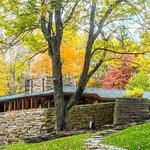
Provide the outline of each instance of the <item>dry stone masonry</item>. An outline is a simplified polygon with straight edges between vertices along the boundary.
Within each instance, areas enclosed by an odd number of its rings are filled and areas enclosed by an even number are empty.
[[[89,129],[89,124],[92,120],[94,129],[100,129],[103,127],[102,126],[114,124],[117,126],[118,125],[123,125],[144,120],[149,119],[149,105],[146,100],[136,99],[120,99],[116,101],[116,104],[111,102],[107,103],[96,104],[80,105],[73,106],[70,110],[68,114],[67,123],[68,130],[76,130]],[[32,109],[19,111],[15,111],[0,113],[0,146],[5,144],[14,143],[22,140],[29,137],[43,137],[49,133],[51,133],[55,128],[56,117],[55,114],[55,108],[50,108],[48,109]]]
[[[48,133],[48,129],[54,128],[53,124],[50,125],[50,123],[54,122],[54,110],[52,109],[47,110],[45,109],[38,109],[36,110],[20,111],[12,112],[0,113],[0,145],[12,143],[17,142],[22,140],[26,137],[31,136],[37,136]],[[47,114],[47,113],[49,114],[49,118],[51,118],[52,119],[48,119]]]
[[[13,143],[17,142],[29,137],[38,137],[46,135],[47,133],[51,133],[55,128],[55,121],[56,117],[55,115],[55,111],[54,107],[49,109],[40,109],[28,110],[20,111],[8,112],[0,113],[0,145],[6,144]],[[70,111],[68,115],[68,121],[67,123],[68,129],[79,129],[77,130],[84,129],[88,129],[89,127],[89,122],[92,120],[95,124],[95,128],[98,129],[103,125],[108,124],[112,124],[113,122],[113,117],[114,103],[108,103],[104,104],[86,105],[84,105],[74,106]]]
[[[119,99],[116,101],[114,113],[114,125],[116,126],[123,125],[127,125],[131,123],[137,122],[141,122],[145,120],[148,120],[149,118],[149,104],[147,99],[135,98],[121,98],[123,99]]]
[[[112,103],[104,103],[102,104],[84,105],[80,105],[72,107],[72,108],[69,112],[67,126],[68,124],[68,129],[78,129],[76,130],[83,129],[89,129],[89,125],[90,121],[92,121],[95,129],[99,129],[104,125],[109,124],[113,124],[113,119],[114,105],[116,104]]]

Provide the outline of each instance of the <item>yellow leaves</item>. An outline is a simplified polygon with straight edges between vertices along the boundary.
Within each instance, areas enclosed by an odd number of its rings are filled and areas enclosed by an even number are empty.
[[[26,39],[23,44],[24,44],[32,50],[32,52],[36,53],[36,52],[44,50],[47,48],[47,43],[46,45],[45,39],[40,29],[36,29],[33,33],[32,31],[32,35],[31,33],[27,38],[26,36]]]
[[[136,63],[138,63],[140,67],[140,68],[138,69],[143,70],[147,72],[149,72],[150,70],[150,59],[149,55],[139,55],[136,59]]]
[[[19,61],[15,63],[13,67],[13,69],[17,72],[21,72],[28,69],[28,65],[21,61]]]
[[[127,90],[127,92],[125,96],[126,97],[141,97],[143,94],[144,90],[142,88],[136,87],[132,90]]]
[[[90,78],[90,79],[87,85],[88,87],[92,87],[96,84],[96,80],[94,78]]]
[[[8,72],[8,68],[5,62],[4,63],[4,59],[0,56],[0,96],[3,96],[7,94],[8,90],[8,76],[9,78]]]
[[[47,14],[49,7],[49,6],[45,4],[40,6],[40,12],[43,13],[41,14],[45,16]]]

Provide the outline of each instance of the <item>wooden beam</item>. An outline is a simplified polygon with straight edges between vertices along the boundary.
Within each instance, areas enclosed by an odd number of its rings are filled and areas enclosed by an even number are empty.
[[[25,109],[28,109],[28,99],[25,99]]]

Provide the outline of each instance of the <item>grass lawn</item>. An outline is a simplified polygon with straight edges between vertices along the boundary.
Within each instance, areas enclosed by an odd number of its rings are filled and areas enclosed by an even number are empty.
[[[84,139],[85,139],[93,135],[94,135],[94,133],[92,134],[81,134],[68,137],[60,138],[53,140],[48,141],[34,144],[20,143],[9,145],[1,149],[4,150],[84,150],[83,145],[84,147]]]
[[[127,148],[129,150],[150,150],[150,121],[149,123],[145,123],[141,125],[133,126],[126,129],[117,133],[111,135],[105,138],[102,142],[103,143],[113,145],[119,147]]]

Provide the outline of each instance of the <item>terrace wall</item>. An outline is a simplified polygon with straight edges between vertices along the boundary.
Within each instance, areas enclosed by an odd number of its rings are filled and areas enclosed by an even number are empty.
[[[24,138],[29,137],[45,135],[50,132],[55,128],[55,111],[54,107],[49,109],[40,109],[28,110],[20,111],[8,112],[0,113],[0,145],[18,142],[18,141],[22,141]],[[103,125],[108,124],[112,124],[113,122],[113,116],[114,104],[112,103],[106,103],[108,104],[104,104],[84,105],[74,106],[69,112],[67,125],[69,130],[74,129],[88,129],[89,127],[89,122],[94,120],[96,129],[98,129]]]
[[[117,100],[116,104],[111,102],[107,103],[82,105],[79,105],[72,107],[68,114],[67,125],[68,129],[70,130],[74,130],[89,129],[89,125],[90,121],[94,122],[94,125],[95,129],[100,129],[103,125],[107,125],[111,124],[120,125],[128,124],[134,122],[142,121],[146,119],[149,119],[149,104],[144,100],[134,99],[130,100],[120,99],[118,100]],[[49,109],[39,109],[9,112],[0,113],[0,145],[2,145],[16,142],[21,141],[26,137],[46,135],[48,133],[54,130],[55,126],[55,121],[56,117],[55,115],[55,111],[54,107]]]
[[[116,101],[114,113],[114,125],[116,126],[123,125],[127,125],[131,123],[138,122],[142,122],[142,121],[150,119],[149,114],[150,110],[149,109],[149,104],[147,99],[135,98],[123,98],[116,100]]]
[[[54,128],[55,116],[55,110],[53,109],[37,109],[33,110],[29,110],[10,112],[0,113],[0,145],[12,143],[14,143],[18,141],[21,141],[26,137],[43,135],[47,133],[48,131],[53,129]]]
[[[104,103],[102,104],[84,105],[80,105],[72,107],[72,108],[69,112],[68,116],[68,120],[67,125],[68,129],[88,129],[90,121],[92,121],[95,129],[99,129],[104,125],[114,124],[113,123],[113,119],[114,107],[115,103]]]

